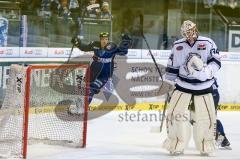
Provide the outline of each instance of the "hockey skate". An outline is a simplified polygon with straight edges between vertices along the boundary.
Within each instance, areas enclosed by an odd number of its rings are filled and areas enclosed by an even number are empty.
[[[210,157],[214,157],[215,155],[215,153],[211,152],[212,153],[201,152],[200,155],[203,156]]]
[[[231,146],[230,148],[230,143],[226,137],[227,136],[224,136],[218,133],[218,135],[216,141],[216,146],[217,144],[218,148],[223,148],[228,150],[232,150]]]
[[[231,146],[230,148],[230,143],[226,137],[225,135],[224,138],[221,144],[221,148],[222,147],[228,150],[232,150]]]
[[[84,113],[84,106],[82,100],[79,98],[77,98],[74,102],[74,103],[69,106],[68,110],[68,114],[73,115],[79,115]]]

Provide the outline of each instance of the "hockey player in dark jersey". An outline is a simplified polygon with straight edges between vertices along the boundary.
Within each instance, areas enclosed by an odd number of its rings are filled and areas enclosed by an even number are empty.
[[[76,37],[72,38],[72,43],[81,50],[84,51],[93,51],[94,53],[93,57],[93,62],[91,63],[90,70],[90,83],[89,104],[90,104],[94,95],[99,93],[101,89],[112,76],[114,67],[114,59],[115,55],[125,56],[128,52],[128,49],[131,45],[132,41],[130,37],[128,35],[124,34],[122,35],[122,39],[119,45],[114,44],[116,43],[109,42],[109,33],[107,32],[101,32],[99,36],[100,37],[100,41],[93,41],[88,44],[86,44],[82,43],[80,39]]]
[[[225,134],[223,126],[220,120],[218,118],[217,120],[216,133],[216,137],[217,145],[218,145],[224,148],[231,150],[232,148],[230,147],[230,143]],[[216,79],[215,80],[215,81],[213,85],[213,93],[212,93],[215,107],[216,109],[216,113],[218,108],[220,96],[218,90],[218,85]]]

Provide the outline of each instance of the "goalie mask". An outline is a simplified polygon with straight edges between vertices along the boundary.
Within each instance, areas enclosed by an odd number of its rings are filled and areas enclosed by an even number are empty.
[[[197,29],[196,24],[189,20],[185,20],[187,21],[184,21],[181,27],[181,35],[188,40],[193,40],[197,38],[198,37],[198,33],[199,33]]]

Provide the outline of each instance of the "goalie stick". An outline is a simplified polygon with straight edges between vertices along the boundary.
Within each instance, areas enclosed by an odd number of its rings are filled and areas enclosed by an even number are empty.
[[[163,79],[162,74],[153,55],[152,53],[149,45],[143,32],[143,14],[141,14],[139,15],[140,21],[140,33],[146,44],[152,59],[158,72],[160,77],[162,81],[162,83],[159,89],[159,93],[160,92],[163,86]],[[161,116],[160,132],[162,131],[163,123],[164,122],[166,109],[169,97],[170,97],[169,93],[167,93],[167,96],[164,103],[162,117]]]

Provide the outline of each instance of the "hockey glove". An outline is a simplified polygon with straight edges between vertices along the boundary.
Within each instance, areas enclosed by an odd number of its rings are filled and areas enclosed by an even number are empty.
[[[123,34],[121,35],[122,41],[132,41],[132,40],[127,34]]]
[[[200,58],[195,55],[191,56],[187,59],[187,68],[189,73],[192,74],[193,74],[193,72],[197,71],[201,71],[203,69],[204,65],[203,61],[200,59],[202,58]]]
[[[72,38],[71,43],[75,46],[79,48],[81,43],[81,40],[76,36]]]
[[[126,34],[122,34],[121,37],[122,41],[120,45],[120,47],[125,48],[130,48],[132,44],[132,39]]]
[[[206,66],[204,67],[203,67],[201,71],[197,71],[195,70],[192,74],[193,77],[201,81],[206,81],[208,79],[212,79],[213,78],[212,69],[211,71],[210,66]]]
[[[99,59],[100,58],[95,55],[92,56],[94,57],[92,57],[94,61],[98,61]]]

